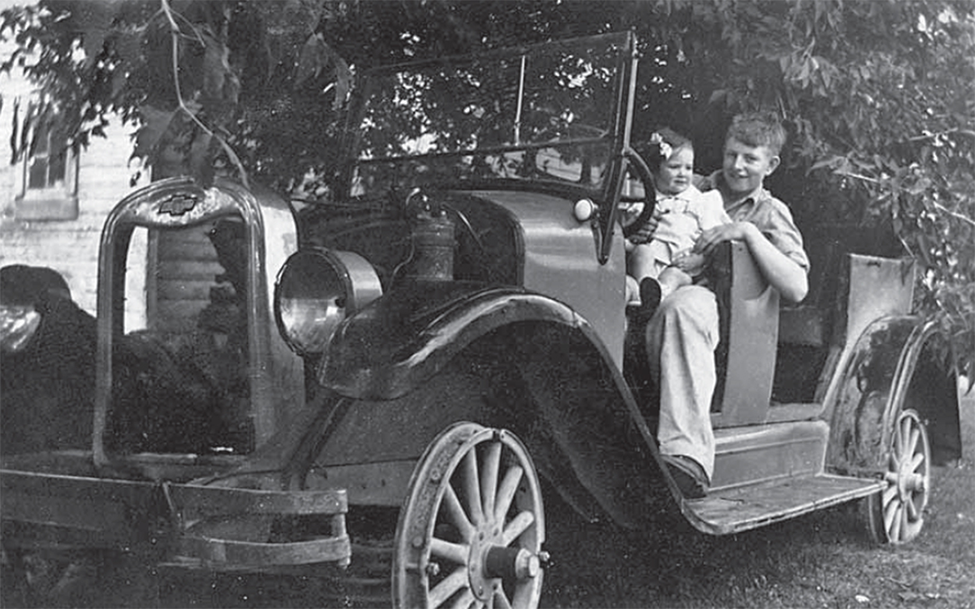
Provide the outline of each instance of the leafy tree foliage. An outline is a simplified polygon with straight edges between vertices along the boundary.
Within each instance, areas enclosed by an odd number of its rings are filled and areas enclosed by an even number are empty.
[[[975,373],[975,4],[967,0],[797,0],[765,2],[743,0],[555,1],[346,0],[42,0],[35,6],[4,11],[1,34],[17,39],[20,48],[1,65],[6,71],[22,65],[45,89],[46,111],[59,111],[79,147],[103,130],[105,117],[113,112],[139,125],[133,153],[154,167],[155,175],[192,174],[206,180],[213,171],[232,171],[292,192],[301,187],[325,192],[336,169],[345,109],[356,75],[369,66],[632,28],[637,31],[643,53],[634,136],[639,141],[664,124],[694,136],[701,170],[717,168],[724,129],[732,114],[745,109],[772,109],[784,117],[791,136],[783,167],[771,184],[791,204],[800,222],[827,221],[862,227],[887,226],[924,267],[917,299],[952,331],[963,370]],[[22,137],[12,142],[14,153],[30,143]]]

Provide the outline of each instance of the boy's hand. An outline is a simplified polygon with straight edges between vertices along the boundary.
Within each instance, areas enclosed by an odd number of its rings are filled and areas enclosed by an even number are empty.
[[[731,240],[736,240],[748,242],[756,236],[761,236],[754,224],[747,222],[732,222],[734,223],[725,224],[714,227],[703,232],[695,242],[694,251],[700,253],[709,253],[714,247],[720,243]]]
[[[695,252],[690,250],[686,250],[675,255],[672,261],[671,266],[675,267],[692,277],[699,275],[703,270],[706,262],[706,258],[704,254]]]
[[[755,225],[748,222],[738,222],[718,226],[703,232],[696,242],[693,250],[708,253],[719,243],[730,240],[738,240],[745,243],[760,271],[770,285],[776,288],[787,301],[797,303],[804,299],[808,291],[808,282],[806,270],[774,246],[759,230]]]

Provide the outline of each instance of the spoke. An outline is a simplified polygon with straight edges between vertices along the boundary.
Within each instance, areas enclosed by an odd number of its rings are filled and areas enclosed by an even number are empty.
[[[494,597],[494,606],[499,609],[512,609],[512,606],[504,591],[503,587],[499,587],[496,591]]]
[[[896,471],[888,471],[884,473],[884,481],[891,485],[896,485],[898,481],[898,475]]]
[[[893,472],[897,472],[900,467],[900,463],[899,454],[892,450],[889,459],[888,470]]]
[[[495,501],[497,489],[501,450],[502,446],[500,442],[491,442],[487,447],[484,462],[484,466],[481,481],[481,488],[483,505],[485,514],[493,514],[495,510]]]
[[[901,538],[901,534],[905,511],[902,504],[898,502],[893,521],[893,529],[890,533],[890,539],[893,541],[899,541]]]
[[[502,545],[507,547],[535,522],[535,517],[532,512],[527,510],[519,513],[509,524],[505,526],[504,532],[502,538]]]
[[[432,538],[430,544],[431,553],[436,557],[446,559],[461,565],[466,565],[469,553],[469,547],[467,546],[450,542],[437,538]]]
[[[484,515],[482,511],[482,505],[480,489],[480,479],[477,461],[476,447],[471,447],[464,460],[465,468],[465,489],[469,511],[472,520],[475,525],[482,523],[484,520]]]
[[[500,487],[495,508],[495,517],[497,521],[503,522],[519,485],[523,474],[523,469],[518,465],[513,465],[506,473]]]
[[[896,496],[898,492],[897,485],[892,485],[885,488],[883,492],[882,505],[886,508]],[[896,484],[896,477],[894,481]]]
[[[519,582],[516,587],[512,600],[512,607],[517,609],[529,606],[529,602],[533,594],[533,588],[535,581],[530,581]]]
[[[910,522],[916,522],[919,518],[920,514],[913,500],[914,499],[908,499],[905,504],[907,509],[907,520]]]
[[[457,569],[433,588],[429,593],[429,607],[439,607],[457,592],[468,585],[467,573],[465,566]]]
[[[455,525],[458,529],[463,539],[469,540],[475,535],[475,529],[467,517],[452,486],[448,484],[445,491],[444,500],[448,514]]]
[[[914,455],[911,461],[911,471],[917,472],[925,460],[925,456],[923,452],[919,452]]]
[[[451,609],[468,609],[471,607],[483,607],[483,604],[475,599],[470,589],[468,588],[463,591],[451,604]]]
[[[920,429],[913,427],[910,430],[908,447],[904,454],[906,455],[910,455],[915,453],[920,435]]]
[[[890,532],[892,528],[895,515],[899,505],[898,501],[894,500],[884,506],[884,512],[883,516],[884,520],[884,527],[886,531]]]

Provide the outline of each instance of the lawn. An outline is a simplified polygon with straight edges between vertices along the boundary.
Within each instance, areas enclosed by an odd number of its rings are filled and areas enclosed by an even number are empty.
[[[575,573],[553,573],[542,605],[553,607],[781,608],[810,607],[839,608],[920,607],[959,609],[975,607],[975,392],[962,400],[963,458],[958,464],[933,468],[933,489],[924,529],[915,541],[901,546],[876,546],[866,538],[851,506],[842,506],[781,524],[729,537],[709,537],[684,531],[663,531],[651,542],[635,542],[605,531],[582,537],[590,548],[592,569],[573,566]]]
[[[888,608],[975,609],[975,392],[962,401],[964,457],[958,464],[933,469],[934,486],[923,531],[915,541],[901,546],[879,546],[870,542],[855,515],[854,506],[842,506],[762,529],[727,537],[707,537],[690,529],[657,531],[648,539],[604,527],[559,528],[559,538],[571,538],[569,551],[555,554],[543,588],[541,607],[598,609],[607,608],[721,609],[744,607],[751,609],[796,608]],[[370,605],[325,599],[315,592],[303,595],[268,578],[180,574],[167,577],[157,607],[271,607],[320,605],[365,607]]]
[[[636,536],[605,527],[559,528],[559,538],[569,535],[571,559],[558,552],[546,576],[541,607],[709,609],[726,608],[888,608],[975,609],[975,391],[964,399],[961,407],[964,454],[960,463],[934,469],[932,494],[923,531],[915,541],[901,546],[877,546],[868,540],[851,506],[842,506],[747,533],[725,537],[709,537],[686,528],[657,531],[650,537]],[[126,598],[126,606],[185,607],[245,607],[368,606],[325,597],[315,582],[283,578],[162,570],[160,579],[134,599]],[[132,583],[105,581],[102,585],[131,590]]]

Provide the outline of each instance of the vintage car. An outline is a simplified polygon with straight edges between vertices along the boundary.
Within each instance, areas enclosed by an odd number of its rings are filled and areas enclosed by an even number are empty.
[[[737,533],[847,502],[859,502],[869,534],[879,542],[908,542],[922,529],[933,464],[960,455],[956,380],[942,364],[943,340],[936,327],[911,313],[915,266],[880,234],[863,236],[833,227],[803,227],[812,263],[810,294],[802,305],[782,306],[741,243],[724,244],[709,265],[722,310],[717,389],[711,410],[718,451],[710,493],[703,499],[685,499],[663,464],[655,440],[657,409],[638,322],[626,313],[623,208],[638,203],[651,212],[652,174],[630,143],[638,54],[631,32],[381,68],[363,75],[348,129],[347,158],[339,184],[318,202],[290,210],[270,194],[223,179],[207,190],[184,178],[158,182],[121,202],[103,232],[99,298],[99,374],[92,450],[73,457],[25,455],[3,463],[3,531],[39,525],[25,509],[8,509],[8,496],[66,520],[30,482],[64,475],[119,484],[157,484],[155,511],[185,545],[183,558],[219,566],[218,538],[235,533],[264,548],[280,530],[315,541],[313,501],[288,503],[289,513],[248,521],[254,501],[226,525],[195,534],[181,494],[255,487],[279,500],[339,492],[348,506],[346,519],[323,534],[350,537],[352,565],[340,580],[342,593],[355,602],[406,607],[538,605],[549,558],[545,541],[569,534],[544,506],[567,507],[584,519],[647,532],[674,518],[712,536]],[[168,408],[206,402],[198,437],[176,432]],[[165,367],[180,368],[179,399],[148,399]],[[161,348],[176,356],[161,364],[145,354]]]

